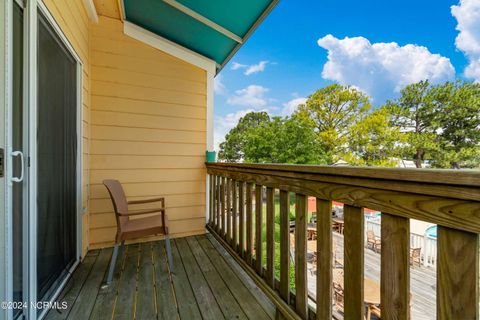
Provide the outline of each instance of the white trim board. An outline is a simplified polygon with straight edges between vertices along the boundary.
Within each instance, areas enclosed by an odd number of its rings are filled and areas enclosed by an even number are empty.
[[[165,52],[182,60],[214,74],[216,73],[216,62],[180,45],[162,37],[145,29],[127,21],[124,21],[124,33],[129,36],[150,46]]]
[[[99,20],[95,5],[94,4],[93,0],[84,0],[83,2],[86,10],[91,21],[95,23],[98,23],[98,19]]]

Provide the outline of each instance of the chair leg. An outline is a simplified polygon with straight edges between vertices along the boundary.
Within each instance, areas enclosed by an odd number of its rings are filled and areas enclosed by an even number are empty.
[[[114,249],[112,257],[110,264],[108,276],[107,280],[107,284],[109,284],[112,282],[113,276],[114,271],[117,257],[118,253],[119,245],[117,242],[114,247]]]
[[[168,235],[165,235],[165,244],[167,253],[167,257],[169,264],[171,274],[172,273],[174,273],[174,269],[173,260],[171,249],[170,238]]]
[[[123,262],[125,252],[124,243],[125,245],[125,241],[124,239],[121,243],[120,250],[120,256]]]

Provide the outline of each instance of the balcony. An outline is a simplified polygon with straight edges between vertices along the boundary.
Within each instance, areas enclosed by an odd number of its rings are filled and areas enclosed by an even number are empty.
[[[479,260],[478,233],[480,229],[480,176],[479,172],[306,166],[209,163],[207,167],[209,187],[209,215],[207,228],[211,234],[175,239],[173,247],[175,272],[168,270],[162,241],[130,244],[118,266],[114,282],[109,286],[103,286],[112,249],[90,251],[57,300],[68,302],[68,310],[50,312],[46,319],[88,317],[95,319],[114,318],[144,319],[159,318],[205,319],[234,318],[267,319],[274,317],[292,319],[357,319],[370,318],[368,311],[372,305],[380,310],[382,319],[477,319],[479,314],[478,301]],[[437,260],[434,267],[410,266],[410,218],[438,224]],[[366,248],[364,208],[381,212],[381,240],[378,254]],[[316,241],[313,253],[308,240],[308,197],[316,197]],[[342,234],[332,232],[332,201],[344,203],[344,226]],[[367,296],[370,278],[378,283],[378,303],[369,302]],[[342,284],[341,307],[333,283]],[[294,216],[295,226],[291,231],[290,216]],[[342,276],[341,282],[336,277],[340,268]],[[316,257],[313,271],[312,255]]]

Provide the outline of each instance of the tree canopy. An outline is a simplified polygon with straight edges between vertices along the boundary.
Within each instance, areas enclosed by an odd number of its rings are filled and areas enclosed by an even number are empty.
[[[226,136],[225,140],[220,146],[219,159],[234,162],[284,163],[305,164],[333,164],[340,159],[344,160],[350,165],[375,166],[395,166],[400,159],[413,159],[417,167],[431,166],[441,168],[480,168],[480,84],[457,81],[433,85],[426,80],[409,85],[402,89],[398,98],[374,109],[367,95],[353,87],[334,84],[320,89],[313,93],[291,116],[270,118],[267,112],[252,112],[241,118],[239,122]]]

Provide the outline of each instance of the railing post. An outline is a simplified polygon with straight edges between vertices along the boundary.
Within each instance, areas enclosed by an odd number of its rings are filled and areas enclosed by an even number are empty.
[[[238,219],[237,214],[238,216],[238,207],[237,186],[237,182],[236,180],[232,180],[232,213],[231,211],[232,219],[232,232],[231,245],[235,251],[236,249],[237,251],[238,242],[238,238],[237,236],[238,232],[238,228],[237,223]]]
[[[261,277],[263,272],[262,267],[263,263],[262,258],[262,240],[263,218],[263,190],[263,186],[256,184],[255,187],[255,216],[256,220],[255,225],[255,267],[257,272]]]
[[[344,236],[344,248],[345,264],[344,271],[345,311],[345,319],[362,319],[364,314],[364,224],[363,209],[361,208],[345,205],[344,210],[345,227]]]
[[[239,215],[239,242],[238,251],[241,257],[245,259],[245,210],[244,185],[245,185],[243,181],[239,181]]]
[[[328,320],[332,319],[332,252],[332,202],[318,198],[316,200],[317,230],[317,290],[316,295],[317,311],[317,320]]]
[[[284,301],[288,304],[290,303],[290,224],[289,215],[290,211],[289,200],[289,195],[288,191],[280,190],[280,291],[280,295]]]
[[[220,176],[216,176],[216,192],[215,190],[216,196],[216,214],[215,225],[215,229],[219,234],[220,226],[220,214],[221,210],[220,199],[220,194],[221,178]]]
[[[231,240],[231,212],[232,214],[231,206],[232,202],[231,197],[231,184],[232,180],[228,178],[226,180],[226,234],[225,238],[228,244]]]
[[[265,277],[268,284],[274,289],[274,279],[275,281],[274,272],[274,268],[275,236],[274,232],[275,228],[274,195],[274,189],[268,186],[266,196],[266,206],[267,204],[266,213],[266,261],[267,259],[266,268],[266,273]]]
[[[302,319],[307,319],[308,313],[308,303],[307,280],[307,239],[306,235],[307,231],[307,208],[308,210],[307,196],[302,194],[297,193],[296,196],[295,233],[295,269],[296,311]]]
[[[382,319],[409,319],[410,315],[409,297],[410,287],[409,256],[409,238],[410,230],[409,219],[392,215],[382,212],[381,235],[381,301]]]
[[[248,265],[252,265],[253,242],[253,232],[252,205],[253,205],[252,200],[252,183],[248,182],[246,184],[246,257]]]
[[[437,319],[441,320],[454,319],[479,319],[479,238],[478,234],[462,231],[440,226],[438,226],[438,254],[437,277]]]

